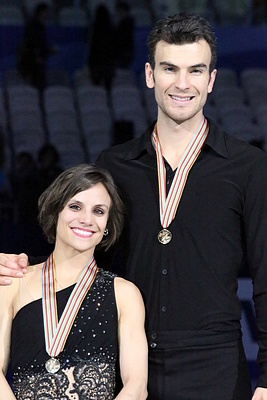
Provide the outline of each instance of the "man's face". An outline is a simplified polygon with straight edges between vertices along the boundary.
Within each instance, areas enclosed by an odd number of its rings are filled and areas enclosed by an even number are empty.
[[[149,63],[146,64],[146,83],[149,88],[154,88],[155,92],[155,96],[158,106],[158,121],[162,118],[168,119],[180,124],[186,121],[200,121],[203,114],[203,108],[207,100],[207,96],[212,90],[216,74],[216,69],[209,73],[209,68],[211,60],[211,51],[207,42],[203,39],[195,43],[179,45],[171,44],[161,41],[157,44],[155,54],[155,67],[153,71]]]

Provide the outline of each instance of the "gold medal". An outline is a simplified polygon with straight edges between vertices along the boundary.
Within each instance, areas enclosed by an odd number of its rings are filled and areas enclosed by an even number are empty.
[[[158,237],[158,241],[162,244],[167,244],[171,241],[172,237],[172,233],[167,229],[163,229],[159,232]]]
[[[45,366],[46,370],[50,373],[54,373],[58,372],[60,368],[60,364],[59,360],[53,357],[46,361]]]

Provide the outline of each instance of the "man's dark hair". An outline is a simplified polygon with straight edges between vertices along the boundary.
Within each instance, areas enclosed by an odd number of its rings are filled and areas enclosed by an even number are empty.
[[[158,42],[163,41],[169,44],[173,44],[180,45],[194,43],[202,39],[203,39],[209,44],[211,51],[210,73],[215,68],[217,59],[216,37],[209,22],[199,15],[182,12],[158,21],[155,26],[150,32],[147,43],[149,52],[148,57],[149,62],[153,70],[155,67],[155,56],[156,46]]]

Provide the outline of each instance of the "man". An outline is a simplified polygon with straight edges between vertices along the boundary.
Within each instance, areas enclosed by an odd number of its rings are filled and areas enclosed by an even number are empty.
[[[145,301],[147,317],[146,327],[150,350],[149,359],[149,400],[267,400],[267,394],[267,203],[267,155],[257,148],[232,138],[223,132],[211,121],[207,121],[203,115],[203,107],[216,79],[216,39],[209,24],[201,17],[182,13],[158,22],[148,38],[149,60],[145,67],[147,86],[154,89],[158,107],[158,120],[140,138],[105,151],[99,156],[98,164],[104,166],[112,173],[126,205],[126,222],[122,241],[124,276],[136,283],[141,290]],[[253,281],[259,344],[259,362],[261,373],[253,398],[242,344],[240,323],[241,311],[240,303],[236,295],[238,274],[246,257]],[[25,267],[25,256],[4,256],[0,257],[1,275],[16,276],[12,269],[16,267],[19,259]],[[11,283],[5,277],[0,282]]]

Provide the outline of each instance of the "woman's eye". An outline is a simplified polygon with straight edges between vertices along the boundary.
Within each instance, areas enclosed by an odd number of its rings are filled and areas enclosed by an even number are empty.
[[[98,208],[94,210],[95,213],[99,215],[101,215],[105,214],[105,211],[103,209],[99,208]]]
[[[80,210],[80,206],[76,204],[70,204],[69,207],[71,210],[76,210],[74,211],[79,210]]]

